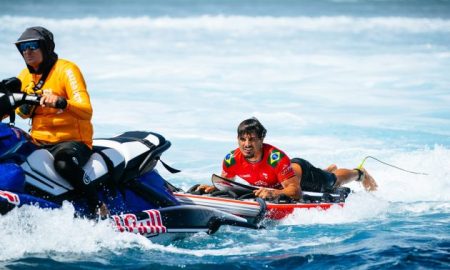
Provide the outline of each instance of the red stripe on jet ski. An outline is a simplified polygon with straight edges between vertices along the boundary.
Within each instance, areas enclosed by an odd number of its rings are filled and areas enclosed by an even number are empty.
[[[8,202],[16,205],[20,204],[20,199],[18,195],[14,193],[7,191],[0,190],[0,197],[5,198]]]
[[[174,193],[177,197],[195,198],[207,200],[214,201],[228,202],[241,204],[248,205],[260,205],[255,201],[242,201],[233,199],[229,199],[216,197],[211,197],[199,195],[188,194]]]

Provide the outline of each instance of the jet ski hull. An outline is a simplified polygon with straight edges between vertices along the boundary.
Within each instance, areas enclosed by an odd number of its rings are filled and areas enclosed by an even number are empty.
[[[207,207],[192,205],[178,205],[156,209],[152,209],[135,212],[115,214],[109,217],[113,228],[120,232],[127,232],[140,234],[148,238],[156,238],[174,239],[183,237],[190,234],[203,232],[211,234],[217,231],[221,225],[230,225],[256,229],[257,227],[248,223],[246,219],[231,214]],[[57,208],[61,206],[29,195],[0,190],[0,210],[1,214],[5,214],[16,207],[20,207],[24,205],[33,205],[40,208]]]

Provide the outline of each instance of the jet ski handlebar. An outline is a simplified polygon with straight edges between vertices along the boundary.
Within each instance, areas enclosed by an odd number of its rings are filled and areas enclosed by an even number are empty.
[[[14,105],[12,104],[15,108],[24,104],[35,105],[39,105],[40,103],[41,96],[33,95],[29,95],[25,93],[13,93],[10,98],[12,98],[12,100],[14,103]]]
[[[1,105],[5,105],[3,107],[9,108],[10,109],[14,109],[21,106],[22,105],[26,104],[31,105],[39,105],[40,103],[41,96],[33,95],[29,95],[25,93],[9,93],[4,96],[4,97]]]
[[[35,95],[31,95],[21,92],[21,81],[17,78],[14,77],[0,81],[0,107],[4,110],[9,110],[14,109],[20,106],[25,104],[34,105],[39,105],[40,103],[41,96]],[[57,108],[64,109],[67,105],[67,101],[63,98],[57,100],[55,107]]]
[[[12,99],[13,99],[15,103],[15,107],[18,107],[24,104],[35,105],[39,105],[42,96],[33,95],[29,95],[25,93],[16,93],[12,94]],[[58,98],[58,99],[55,104],[55,108],[62,109],[66,108],[67,106],[67,101],[63,98]]]
[[[40,97],[35,95],[29,95],[25,93],[21,92],[21,81],[14,77],[0,81],[0,107],[5,111],[9,110],[14,109],[24,104],[35,105],[39,105]]]

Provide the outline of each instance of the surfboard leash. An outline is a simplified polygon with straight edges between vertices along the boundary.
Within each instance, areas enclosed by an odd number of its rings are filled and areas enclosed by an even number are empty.
[[[419,175],[428,175],[427,173],[419,172],[410,171],[399,167],[388,163],[376,158],[372,156],[366,156],[362,161],[358,167],[356,168],[361,169],[362,169],[364,164],[365,163],[368,158],[369,160],[369,158],[379,162],[383,164],[394,168],[408,173]]]

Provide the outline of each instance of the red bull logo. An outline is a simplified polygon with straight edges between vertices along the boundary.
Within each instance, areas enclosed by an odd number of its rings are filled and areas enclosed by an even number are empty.
[[[113,219],[117,228],[120,232],[129,232],[138,233],[142,235],[157,234],[166,233],[167,231],[166,227],[163,224],[160,212],[157,210],[147,210],[142,212],[147,214],[149,218],[139,220],[135,214],[130,214],[116,215],[112,216]]]

